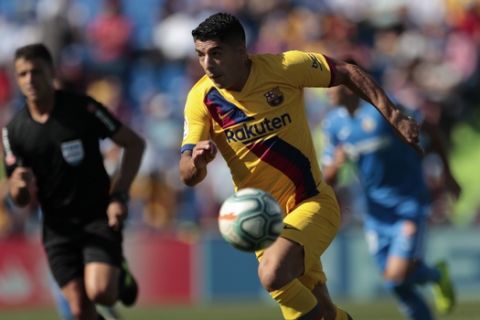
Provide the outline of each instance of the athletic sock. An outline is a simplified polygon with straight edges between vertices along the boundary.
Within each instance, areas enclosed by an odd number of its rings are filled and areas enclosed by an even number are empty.
[[[400,311],[406,315],[408,319],[417,320],[433,320],[433,316],[427,304],[422,296],[418,292],[413,284],[403,283],[400,284],[392,282],[387,282],[386,285],[391,291],[395,296],[400,305]]]
[[[419,262],[416,266],[415,270],[409,275],[407,280],[409,283],[418,284],[424,284],[434,282],[438,282],[440,278],[440,273],[438,269],[433,267],[428,266],[423,262]]]
[[[311,291],[307,288],[298,280],[296,278],[280,289],[270,292],[270,294],[275,301],[277,301],[280,306],[284,319],[297,319],[311,311],[317,304],[317,300]]]

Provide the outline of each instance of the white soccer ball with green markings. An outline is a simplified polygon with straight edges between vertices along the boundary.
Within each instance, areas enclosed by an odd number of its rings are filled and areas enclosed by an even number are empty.
[[[238,249],[245,251],[254,251],[267,248],[270,245],[278,238],[283,228],[283,217],[282,210],[276,199],[271,195],[263,190],[252,188],[246,188],[238,191],[225,200],[221,207],[218,218],[220,231],[224,239],[233,246]]]

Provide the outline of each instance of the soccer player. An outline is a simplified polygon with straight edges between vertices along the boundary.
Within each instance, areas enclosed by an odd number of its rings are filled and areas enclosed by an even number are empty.
[[[229,166],[236,189],[251,187],[262,189],[273,194],[285,211],[285,227],[280,237],[266,250],[257,252],[259,263],[258,274],[261,283],[279,305],[285,319],[319,320],[352,319],[348,314],[334,305],[331,301],[325,284],[326,280],[320,261],[320,257],[332,241],[339,227],[340,217],[338,205],[332,189],[322,180],[304,110],[303,87],[326,87],[344,84],[372,103],[409,144],[416,147],[418,140],[418,128],[415,121],[402,115],[370,77],[355,65],[335,61],[319,53],[292,51],[276,54],[263,54],[255,55],[247,53],[244,28],[237,18],[227,13],[216,13],[209,17],[192,31],[196,54],[205,74],[193,87],[188,95],[185,108],[185,126],[179,165],[181,178],[186,185],[193,186],[202,181],[207,173],[207,166],[214,158],[218,148]]]
[[[322,158],[324,178],[327,183],[333,184],[342,165],[348,159],[356,165],[361,185],[364,191],[367,206],[364,223],[369,249],[379,269],[382,273],[387,288],[394,294],[406,316],[410,319],[421,320],[429,320],[435,318],[416,286],[429,283],[433,284],[437,308],[442,314],[451,311],[455,302],[453,289],[446,263],[442,261],[435,266],[428,266],[423,260],[423,249],[429,201],[428,191],[423,179],[421,155],[405,144],[401,140],[389,124],[368,102],[360,100],[348,87],[342,85],[328,90],[331,104],[339,107],[328,113],[324,121],[324,129],[326,143]],[[450,172],[446,155],[440,144],[436,143],[433,147],[441,155],[446,173],[446,183],[449,190],[458,198],[461,189]],[[432,134],[433,126],[426,123],[422,127]],[[429,138],[431,142],[439,140]]]
[[[43,213],[43,244],[53,276],[68,301],[73,316],[77,319],[102,319],[95,310],[95,304],[112,305],[118,300],[129,306],[135,302],[138,288],[126,265],[122,251],[122,226],[127,214],[129,188],[138,170],[144,149],[144,140],[110,114],[104,106],[88,96],[56,90],[54,86],[54,68],[51,54],[43,44],[32,44],[16,49],[14,63],[17,83],[26,101],[25,107],[17,113],[2,131],[4,158],[9,179],[9,192],[16,205],[25,206],[35,195],[39,200]],[[112,182],[106,172],[99,146],[99,139],[107,136],[124,149],[118,174]]]

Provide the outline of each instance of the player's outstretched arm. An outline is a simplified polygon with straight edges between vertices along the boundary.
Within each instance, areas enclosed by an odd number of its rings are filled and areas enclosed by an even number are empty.
[[[387,96],[382,88],[374,81],[372,77],[356,65],[339,61],[333,61],[334,72],[335,76],[331,86],[341,85],[345,85],[360,97],[373,105],[386,119],[399,134],[402,139],[416,149],[417,151],[422,152],[421,147],[418,145],[419,141],[419,126],[413,118],[406,116],[399,111]]]
[[[445,186],[448,192],[456,199],[460,197],[462,190],[460,185],[455,178],[451,170],[449,162],[446,148],[443,137],[442,138],[441,133],[437,126],[427,121],[423,121],[422,126],[422,131],[427,135],[428,135],[432,151],[436,153],[440,158],[442,162],[444,170],[445,178]]]
[[[180,177],[185,184],[189,186],[194,186],[202,181],[206,177],[207,173],[207,165],[215,158],[217,151],[216,145],[210,140],[206,140],[204,141],[199,141],[195,146],[192,151],[184,151],[181,156],[179,164]]]

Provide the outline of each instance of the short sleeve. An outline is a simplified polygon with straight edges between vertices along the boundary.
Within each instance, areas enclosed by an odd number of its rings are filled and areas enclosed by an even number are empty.
[[[288,79],[293,82],[297,86],[302,88],[305,87],[329,87],[333,78],[331,65],[327,57],[319,53],[296,51],[288,51],[283,54],[283,63],[286,70]]]
[[[10,177],[15,168],[20,165],[23,165],[22,160],[19,154],[15,150],[13,138],[12,130],[9,126],[5,126],[7,127],[2,128],[2,136],[3,158],[4,165],[6,172],[7,176]]]
[[[91,98],[88,98],[86,108],[87,112],[91,115],[91,123],[93,130],[97,133],[98,137],[102,138],[110,137],[114,135],[122,125],[120,121],[104,106],[100,103]]]
[[[196,143],[203,140],[208,140],[211,126],[211,121],[210,116],[203,101],[203,95],[196,91],[195,86],[188,95],[184,111],[184,123],[183,138],[181,148],[182,153],[188,150],[192,150]]]

